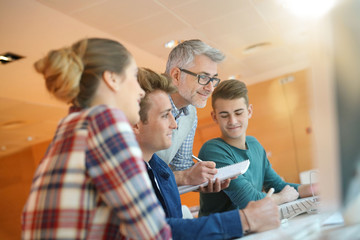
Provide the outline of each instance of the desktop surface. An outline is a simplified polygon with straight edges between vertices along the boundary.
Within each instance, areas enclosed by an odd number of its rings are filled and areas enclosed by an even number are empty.
[[[311,240],[339,240],[337,239],[346,240],[356,240],[360,239],[360,224],[348,226],[345,226],[341,215],[339,212],[321,212],[323,213],[309,214],[305,214],[297,216],[281,224],[279,228],[264,232],[251,234],[238,239],[247,240],[289,240],[304,240],[302,239]]]

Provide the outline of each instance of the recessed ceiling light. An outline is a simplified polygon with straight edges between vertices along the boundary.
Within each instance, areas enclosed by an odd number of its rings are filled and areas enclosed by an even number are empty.
[[[185,40],[171,40],[169,41],[164,44],[165,48],[172,48],[176,46]]]
[[[0,60],[2,64],[6,64],[20,59],[25,57],[9,52],[5,53],[0,55]]]
[[[262,42],[258,43],[251,45],[247,47],[242,51],[243,53],[244,54],[249,55],[247,54],[252,54],[259,51],[269,47],[271,46],[271,42]]]
[[[237,80],[241,79],[241,75],[239,74],[235,75],[231,75],[227,78],[230,80]]]
[[[311,0],[278,0],[283,7],[291,12],[297,16],[301,17],[310,18],[316,18],[321,17],[327,13],[335,6],[338,1],[339,0],[319,0],[315,1]]]

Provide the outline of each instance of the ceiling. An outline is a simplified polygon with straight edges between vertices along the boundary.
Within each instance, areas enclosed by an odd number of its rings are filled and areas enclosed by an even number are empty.
[[[11,0],[0,0],[0,27],[2,34],[0,41],[0,53],[13,52],[26,57],[16,62],[0,65],[0,157],[10,154],[22,148],[50,139],[54,132],[58,120],[67,113],[67,106],[57,101],[46,92],[43,79],[33,69],[33,63],[51,49],[63,47],[85,37],[106,37],[119,40],[132,52],[139,66],[146,66],[158,71],[164,71],[167,57],[170,49],[164,48],[164,44],[170,40],[182,40],[198,38],[223,51],[227,57],[224,63],[220,64],[218,71],[221,78],[226,79],[232,76],[251,84],[308,67],[311,39],[311,21],[297,18],[280,5],[278,0]],[[262,42],[271,43],[267,47],[255,50],[250,54],[243,51],[248,47]]]

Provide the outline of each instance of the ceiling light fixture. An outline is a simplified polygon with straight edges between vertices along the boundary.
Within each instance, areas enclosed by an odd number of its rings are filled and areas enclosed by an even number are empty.
[[[296,15],[300,17],[311,18],[317,18],[321,17],[331,10],[335,5],[337,1],[338,0],[284,0],[278,0],[281,5],[286,9],[287,9],[295,15]]]
[[[6,64],[20,59],[25,57],[9,52],[5,53],[0,55],[0,60],[2,64]]]
[[[183,42],[185,40],[171,40],[169,41],[164,44],[165,48],[172,48]]]
[[[227,78],[230,80],[238,80],[242,78],[240,74],[235,74],[237,75],[231,75]]]
[[[243,54],[247,55],[252,54],[259,51],[269,47],[271,46],[271,42],[261,42],[259,43],[258,43],[251,45],[247,47],[242,51],[243,53]]]

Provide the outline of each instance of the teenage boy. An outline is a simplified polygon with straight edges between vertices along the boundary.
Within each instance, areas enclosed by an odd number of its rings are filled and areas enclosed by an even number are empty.
[[[242,209],[251,201],[263,199],[267,194],[262,191],[264,188],[266,192],[271,188],[275,188],[275,192],[271,198],[278,204],[292,201],[300,197],[307,197],[312,195],[310,185],[303,185],[284,182],[281,178],[272,168],[265,151],[261,144],[253,136],[246,136],[246,131],[248,126],[248,122],[252,115],[253,111],[253,107],[249,102],[246,85],[242,82],[237,80],[222,81],[212,94],[212,106],[213,110],[211,114],[212,118],[218,125],[221,131],[221,137],[210,140],[203,145],[198,156],[203,160],[216,162],[217,168],[243,161],[249,159],[250,165],[246,173],[233,180],[228,188],[218,193],[210,194],[200,193],[200,210],[199,215],[201,216],[216,212],[222,212],[234,209]]]

